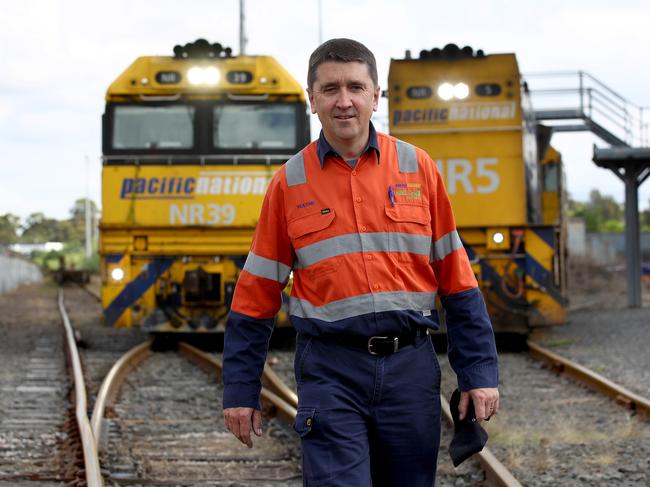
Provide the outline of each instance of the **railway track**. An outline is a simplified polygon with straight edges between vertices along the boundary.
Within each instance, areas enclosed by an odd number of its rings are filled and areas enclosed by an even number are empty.
[[[118,361],[108,375],[98,395],[93,413],[92,424],[98,442],[104,450],[111,450],[111,442],[117,443],[111,436],[111,430],[123,431],[115,426],[117,422],[113,417],[118,408],[109,406],[109,417],[104,420],[101,413],[109,403],[115,402],[118,397],[117,391],[127,375],[140,364],[153,357],[146,343],[135,348]],[[297,405],[297,396],[293,390],[285,384],[271,366],[267,365],[264,369],[262,399],[267,415],[278,416],[288,423],[293,423]],[[486,448],[477,458],[486,475],[485,486],[520,486],[518,482]],[[221,377],[221,365],[218,359],[187,344],[181,343],[178,351],[212,376],[211,380]],[[137,477],[137,469],[134,464],[115,458],[115,464],[122,468],[111,476],[112,480],[122,483],[134,482]],[[213,463],[218,464],[219,458],[223,456],[224,441],[247,455],[249,451],[244,449],[223,429],[217,433],[226,435],[219,441],[212,441],[211,445],[218,445],[219,451],[212,454]],[[186,445],[178,444],[182,450],[178,458],[187,457],[187,451],[192,451],[192,445]],[[222,412],[211,406],[209,414],[220,421]],[[290,478],[296,480],[296,486],[301,484],[295,470],[290,476],[285,475],[283,481],[288,482]],[[163,478],[159,475],[155,482],[178,482],[183,479]],[[269,482],[274,477],[276,481],[281,479],[267,473],[263,475]],[[166,463],[158,454],[154,454],[159,465]],[[248,481],[265,481],[258,474]],[[195,470],[192,474],[197,481],[202,475]],[[217,470],[228,471],[228,467],[219,466]],[[146,451],[146,446],[135,448],[139,451]],[[443,404],[443,411],[448,411],[448,405]],[[299,454],[294,454],[294,461],[298,460]],[[104,451],[103,458],[111,454]],[[451,417],[447,414],[447,420],[451,423]],[[228,458],[232,460],[233,455],[229,453]],[[293,447],[299,452],[299,445]],[[278,450],[272,447],[276,456]],[[216,402],[217,406],[221,402],[219,398]],[[194,461],[194,466],[201,462]],[[151,465],[157,462],[147,462]],[[187,468],[188,473],[193,469]],[[124,450],[118,447],[117,451]]]
[[[44,333],[42,328],[30,330],[31,336],[21,338],[34,342],[32,336],[39,336],[31,355],[23,351],[32,367],[24,367],[23,383],[18,377],[11,383],[3,380],[3,391],[13,387],[29,395],[14,395],[12,402],[16,416],[2,414],[2,427],[14,427],[14,434],[8,434],[0,427],[0,486],[35,482],[39,485],[249,485],[301,485],[299,442],[289,425],[294,420],[297,396],[268,365],[265,370],[262,395],[265,414],[274,418],[265,420],[265,435],[257,441],[253,450],[245,449],[223,426],[221,406],[220,363],[216,357],[181,343],[177,351],[151,352],[148,341],[132,350],[125,359],[119,359],[134,341],[135,332],[124,334],[89,323],[92,313],[79,312],[80,301],[90,301],[85,291],[70,289],[65,299],[73,304],[68,311],[75,328],[68,327],[65,333],[71,343],[81,338],[85,345],[71,361],[84,366],[84,372],[77,371],[77,379],[83,378],[74,396],[81,396],[87,390],[87,405],[82,402],[72,406],[66,394],[73,389],[73,381],[67,378],[60,324],[54,323],[50,333]],[[484,485],[520,485],[488,474]],[[77,432],[81,423],[81,429],[92,430],[91,441],[82,442]],[[94,404],[93,415],[88,425],[88,405]],[[7,394],[3,394],[3,414],[6,410]],[[66,314],[60,297],[61,311]]]
[[[93,463],[86,447],[89,443],[80,432],[77,419],[85,414],[83,391],[75,387],[73,376],[81,372],[74,346],[69,348],[70,331],[62,314],[64,329],[54,317],[57,313],[56,291],[51,286],[38,294],[36,286],[17,291],[10,299],[22,298],[16,307],[21,315],[15,317],[4,315],[2,321],[2,346],[0,350],[1,385],[0,414],[0,485],[21,485],[34,482],[40,485],[80,485],[98,474],[98,465]],[[48,303],[43,302],[44,295],[48,297]],[[58,303],[60,311],[61,299],[60,295]]]
[[[231,481],[259,483],[266,482],[301,485],[299,466],[299,447],[295,435],[277,421],[267,424],[268,436],[279,436],[284,445],[280,448],[272,443],[258,441],[253,451],[245,449],[223,428],[221,421],[220,396],[209,402],[206,425],[185,420],[176,424],[168,419],[154,416],[147,421],[147,405],[143,410],[138,403],[157,404],[157,412],[163,407],[159,402],[174,397],[174,391],[185,389],[193,397],[192,390],[188,390],[188,376],[197,377],[187,370],[176,375],[181,387],[157,382],[162,375],[155,372],[165,365],[165,381],[169,379],[170,363],[169,353],[162,359],[151,353],[148,342],[134,348],[115,363],[97,395],[91,423],[97,442],[100,446],[105,471],[109,471],[108,480],[122,484],[140,482],[162,484],[225,482],[228,475]],[[295,418],[298,396],[282,380],[267,363],[264,371],[262,401],[266,416],[276,416],[290,424]],[[209,374],[209,386],[202,385],[197,397],[205,396],[205,390],[217,385],[217,394],[221,393],[220,385],[214,383],[221,375],[221,364],[218,359],[187,344],[179,343],[179,352]],[[515,487],[521,485],[486,448],[476,458],[485,473],[485,486]],[[128,376],[130,393],[138,389],[138,383],[154,391],[154,400],[136,400],[131,404],[118,394]],[[142,374],[142,379],[133,379],[134,373],[148,361],[152,361],[152,372]],[[180,404],[181,412],[179,416],[185,418],[188,408],[186,399],[182,397],[171,401]],[[443,398],[443,410],[450,425],[452,424],[448,406]],[[292,443],[289,454],[291,462],[286,462],[286,440]],[[250,459],[251,454],[264,466],[258,468]],[[173,437],[162,430],[170,427],[175,428]],[[191,442],[184,441],[182,435],[190,435]],[[107,418],[102,417],[104,410],[108,411]],[[259,459],[265,453],[271,457]],[[117,452],[129,451],[128,456]],[[154,423],[164,427],[151,427]],[[181,479],[178,472],[184,472]]]
[[[614,399],[617,403],[650,419],[650,399],[641,396],[591,370],[540,345],[532,341],[527,341],[530,356],[548,365],[555,372],[559,374],[565,374],[575,380],[595,391]]]
[[[235,482],[239,485],[256,485],[262,483],[272,483],[286,485],[300,485],[299,444],[286,422],[271,418],[265,421],[265,434],[256,441],[255,447],[251,450],[240,444],[223,426],[220,393],[222,389],[218,381],[219,363],[208,355],[186,344],[180,344],[179,351],[150,353],[149,344],[143,344],[130,352],[114,366],[103,385],[96,401],[92,419],[93,429],[98,442],[102,447],[102,460],[107,482],[126,484],[136,483],[162,485],[219,485]],[[265,390],[262,395],[266,413],[277,413],[287,421],[295,415],[295,410],[275,394]]]
[[[500,355],[500,377],[501,408],[498,415],[485,425],[490,437],[488,444],[491,450],[523,485],[534,487],[551,485],[574,486],[648,486],[650,479],[650,422],[636,410],[623,408],[600,393],[557,373],[557,369],[541,363],[528,354],[508,353]],[[443,369],[443,391],[452,390],[456,381],[454,373],[446,363]]]

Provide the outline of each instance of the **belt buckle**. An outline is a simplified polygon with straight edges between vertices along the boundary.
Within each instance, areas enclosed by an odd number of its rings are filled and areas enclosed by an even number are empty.
[[[367,350],[372,355],[378,356],[380,354],[372,350],[373,344],[373,340],[377,339],[378,340],[382,339],[387,340],[391,338],[387,336],[373,336],[368,339]],[[393,353],[397,352],[399,348],[399,337],[392,337],[393,341]]]

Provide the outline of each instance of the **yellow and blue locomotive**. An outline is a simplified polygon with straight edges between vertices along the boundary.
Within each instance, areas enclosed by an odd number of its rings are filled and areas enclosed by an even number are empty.
[[[136,59],[108,88],[103,123],[102,216],[100,227],[100,250],[102,266],[102,303],[105,323],[112,326],[125,327],[137,325],[154,332],[208,332],[222,330],[237,278],[247,254],[268,182],[280,165],[310,141],[308,112],[303,88],[276,60],[268,56],[233,56],[230,49],[201,40],[174,48],[174,56],[147,56]]]
[[[527,333],[534,326],[560,324],[565,320],[566,306],[565,290],[566,286],[565,240],[566,236],[563,170],[560,154],[550,146],[550,130],[536,123],[526,83],[522,80],[515,54],[486,55],[480,50],[450,44],[442,49],[422,50],[418,58],[412,58],[408,52],[405,58],[391,61],[388,81],[389,125],[391,134],[425,149],[438,165],[453,204],[458,229],[485,297],[496,331],[501,332]]]

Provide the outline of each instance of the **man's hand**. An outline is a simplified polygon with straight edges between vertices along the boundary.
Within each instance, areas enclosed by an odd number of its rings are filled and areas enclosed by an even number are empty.
[[[461,392],[461,395],[458,408],[459,412],[459,419],[464,419],[466,415],[470,398],[473,402],[477,421],[488,420],[497,413],[499,406],[499,393],[497,388],[478,388],[465,392]]]
[[[243,443],[252,449],[253,443],[251,437],[251,430],[253,430],[258,437],[262,435],[261,420],[261,412],[255,409],[246,407],[238,407],[234,408],[228,408],[224,409],[224,420],[226,428],[238,438]]]

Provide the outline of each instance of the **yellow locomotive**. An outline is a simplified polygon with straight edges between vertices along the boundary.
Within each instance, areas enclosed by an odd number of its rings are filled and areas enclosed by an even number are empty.
[[[526,83],[522,79],[514,53],[486,55],[480,50],[450,44],[441,49],[425,50],[415,59],[408,52],[404,59],[391,60],[388,80],[389,124],[391,134],[425,149],[438,165],[454,208],[458,229],[485,297],[496,331],[525,333],[533,326],[560,324],[565,320],[566,306],[564,192],[562,161],[559,153],[550,146],[550,129],[536,124]]]
[[[310,141],[308,115],[303,88],[274,58],[266,56],[233,56],[230,49],[200,39],[193,43],[174,47],[174,56],[150,56],[137,58],[108,88],[103,123],[102,213],[100,244],[102,267],[102,303],[105,323],[120,327],[139,325],[149,332],[209,332],[222,330],[238,275],[245,261],[268,182],[279,166]]]

